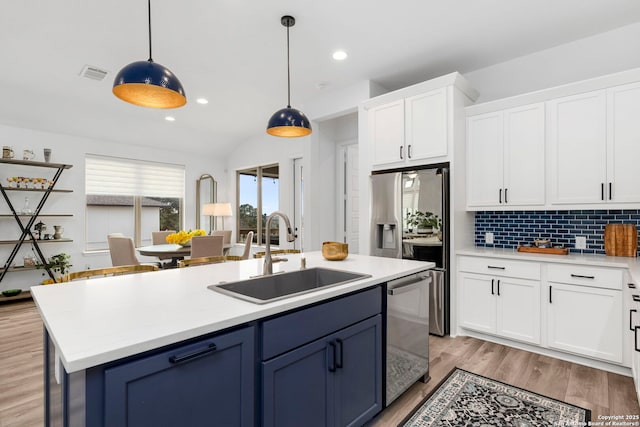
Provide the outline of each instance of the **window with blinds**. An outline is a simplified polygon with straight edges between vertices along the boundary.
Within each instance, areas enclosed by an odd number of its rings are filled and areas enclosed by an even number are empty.
[[[120,233],[133,238],[137,246],[152,245],[151,232],[162,230],[181,230],[185,181],[185,169],[183,165],[179,165],[103,156],[87,155],[85,161],[86,225],[86,251],[108,250],[107,234]]]

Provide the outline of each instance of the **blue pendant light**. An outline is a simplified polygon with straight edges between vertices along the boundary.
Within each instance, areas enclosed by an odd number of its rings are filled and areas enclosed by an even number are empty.
[[[149,59],[145,61],[136,61],[122,68],[115,78],[112,91],[115,96],[127,102],[140,106],[152,108],[176,108],[186,105],[185,92],[178,78],[167,68],[157,63],[153,62],[152,57],[150,0],[148,0]]]
[[[287,107],[277,111],[273,114],[268,123],[267,129],[267,133],[274,136],[288,138],[306,136],[312,133],[311,125],[309,120],[304,113],[291,107],[290,102],[290,72],[289,49],[289,28],[295,25],[295,18],[289,15],[281,17],[281,24],[287,28],[287,74],[288,96]]]

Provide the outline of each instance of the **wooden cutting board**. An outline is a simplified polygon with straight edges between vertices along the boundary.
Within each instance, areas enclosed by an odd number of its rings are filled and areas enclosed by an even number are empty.
[[[637,257],[638,236],[636,226],[632,224],[607,224],[605,227],[604,237],[605,245],[605,253],[609,256],[616,256]]]

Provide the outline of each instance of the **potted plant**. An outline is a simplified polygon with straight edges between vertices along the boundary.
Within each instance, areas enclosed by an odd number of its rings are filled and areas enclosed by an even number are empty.
[[[55,277],[55,282],[57,283],[66,281],[66,277],[69,272],[70,267],[72,267],[70,255],[65,253],[62,253],[51,256],[46,264],[38,263],[36,268],[43,269],[47,269],[51,271]],[[52,279],[48,279],[44,281],[43,280],[43,284],[54,283]]]
[[[424,212],[417,210],[413,213],[409,212],[407,214],[407,225],[416,229],[417,233],[424,234],[432,232],[434,228],[438,229],[441,225],[441,221],[439,217],[431,212],[427,211]]]

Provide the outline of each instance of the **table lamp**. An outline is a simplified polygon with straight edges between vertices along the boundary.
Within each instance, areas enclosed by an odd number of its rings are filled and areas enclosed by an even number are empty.
[[[231,205],[230,203],[211,203],[203,205],[203,215],[207,216],[222,217],[222,228],[224,231],[224,217],[228,217],[232,216]]]

